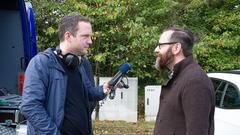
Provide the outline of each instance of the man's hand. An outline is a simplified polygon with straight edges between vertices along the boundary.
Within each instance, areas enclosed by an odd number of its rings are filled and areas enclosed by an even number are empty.
[[[105,95],[109,94],[110,90],[108,82],[105,82],[103,85],[103,90],[104,94],[107,94]]]
[[[110,90],[109,82],[105,82],[103,85],[103,91],[106,95],[109,94]],[[117,83],[113,88],[113,90],[116,90],[120,85],[120,81],[118,82]]]

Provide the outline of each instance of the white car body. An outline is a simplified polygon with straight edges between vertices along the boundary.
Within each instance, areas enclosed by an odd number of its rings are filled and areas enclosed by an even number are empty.
[[[240,100],[240,71],[236,71],[235,73],[208,73],[208,75],[213,81],[215,80],[220,81],[220,80],[226,83],[222,89],[223,89],[222,93],[221,91],[217,94],[223,95],[225,96],[220,99],[219,98],[219,102],[217,102],[217,97],[216,98],[215,118],[215,135],[240,135],[240,106],[239,102]],[[233,101],[235,107],[231,108],[231,103],[229,102],[226,103],[227,107],[223,106],[226,99],[225,95],[229,94],[230,96],[226,97],[232,102]],[[215,86],[215,94],[217,95],[216,89],[221,89],[221,87],[216,88]],[[227,91],[231,91],[231,90],[235,91],[227,94]],[[231,85],[231,89],[227,87]],[[218,96],[218,97],[222,97],[220,96]]]

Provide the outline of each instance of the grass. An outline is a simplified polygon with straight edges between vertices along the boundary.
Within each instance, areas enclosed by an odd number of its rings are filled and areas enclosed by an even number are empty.
[[[138,122],[134,123],[133,122],[117,121],[101,121],[97,120],[93,121],[93,127],[94,135],[152,135],[155,122],[145,122],[144,119],[144,107],[145,109],[144,100],[144,89],[141,89],[138,94]]]
[[[121,121],[100,121],[96,120],[98,121],[93,121],[93,130],[95,135],[150,135],[153,133],[154,123],[155,122],[146,122],[142,120],[138,121],[137,123]]]

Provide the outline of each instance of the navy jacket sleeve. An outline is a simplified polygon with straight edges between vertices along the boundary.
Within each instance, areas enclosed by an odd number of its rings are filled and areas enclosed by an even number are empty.
[[[99,101],[105,98],[106,95],[104,94],[103,90],[103,86],[100,86],[94,87],[91,82],[87,76],[86,71],[82,65],[80,67],[80,71],[82,75],[84,86],[84,87],[87,91],[88,93],[89,101]]]
[[[82,62],[84,68],[86,72],[86,74],[90,81],[93,87],[94,85],[95,87],[95,84],[93,72],[91,64],[87,58],[85,57],[83,57]],[[96,106],[97,102],[95,101],[90,101],[89,103],[91,114]]]

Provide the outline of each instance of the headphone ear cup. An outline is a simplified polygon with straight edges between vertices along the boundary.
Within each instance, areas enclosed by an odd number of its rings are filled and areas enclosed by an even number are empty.
[[[80,63],[79,57],[73,54],[69,53],[63,56],[64,63],[68,66],[66,67],[69,67],[71,69],[73,69],[77,67]]]
[[[56,51],[57,55],[61,55],[61,53],[62,53],[60,49],[56,49]]]

